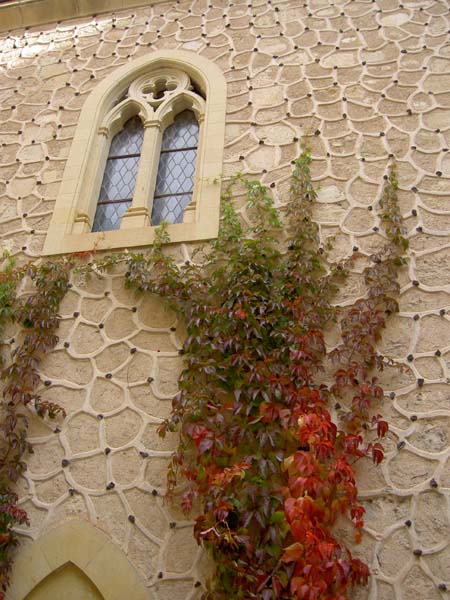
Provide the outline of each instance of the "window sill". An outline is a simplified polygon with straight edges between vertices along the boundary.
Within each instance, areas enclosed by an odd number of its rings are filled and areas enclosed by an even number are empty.
[[[102,232],[59,235],[55,225],[53,231],[48,234],[43,251],[44,255],[66,254],[91,251],[121,249],[151,245],[155,238],[156,227],[144,227]],[[218,233],[218,214],[210,214],[205,222],[174,224],[168,226],[167,230],[171,243],[202,241],[216,238]]]

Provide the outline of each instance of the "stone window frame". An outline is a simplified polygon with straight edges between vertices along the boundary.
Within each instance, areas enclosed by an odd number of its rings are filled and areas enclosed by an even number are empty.
[[[167,226],[171,242],[185,242],[212,239],[217,236],[220,216],[220,186],[218,182],[221,176],[225,133],[226,81],[220,69],[207,59],[192,52],[179,50],[154,52],[121,66],[94,88],[82,109],[76,129],[43,249],[44,255],[124,248],[151,245],[154,239],[155,227],[150,226],[148,200],[156,178],[162,134],[178,113],[187,109],[193,111],[199,121],[200,127],[193,199],[186,211],[183,223]],[[92,232],[91,229],[111,139],[123,126],[128,119],[137,114],[141,117],[145,131],[140,164],[152,165],[149,173],[139,169],[132,206],[122,220],[121,229],[113,231]],[[185,89],[166,101],[154,113],[146,102],[138,98],[139,83],[145,82],[148,77],[176,76],[182,74],[194,83],[199,93]],[[119,102],[126,92],[134,87],[131,97]]]

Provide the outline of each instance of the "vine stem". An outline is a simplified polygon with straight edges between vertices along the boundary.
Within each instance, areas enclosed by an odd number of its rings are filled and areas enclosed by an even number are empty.
[[[262,583],[261,583],[256,592],[257,594],[261,592],[269,581],[279,568],[281,564],[281,560],[279,560],[273,569],[271,573],[270,572]]]
[[[41,355],[51,351],[57,342],[58,306],[67,289],[70,271],[86,277],[124,263],[126,286],[167,299],[186,323],[187,337],[180,354],[185,355],[186,367],[179,380],[179,392],[173,400],[171,417],[160,426],[160,434],[178,430],[181,442],[169,468],[169,491],[182,475],[190,481],[189,491],[183,495],[182,506],[187,512],[198,499],[202,511],[194,525],[194,535],[216,559],[216,570],[205,600],[254,597],[255,581],[261,581],[255,594],[272,595],[273,600],[335,597],[348,600],[351,587],[368,583],[369,568],[339,543],[333,527],[340,513],[350,516],[359,534],[363,525],[364,508],[358,504],[353,463],[367,456],[380,463],[384,455],[380,443],[364,442],[366,425],[376,424],[379,439],[387,433],[387,423],[378,415],[374,421],[369,421],[371,405],[383,397],[383,390],[368,373],[381,367],[375,345],[385,324],[384,313],[397,311],[395,300],[388,295],[398,289],[396,268],[407,246],[397,202],[395,170],[391,168],[380,204],[390,251],[364,271],[369,300],[361,299],[344,311],[341,327],[343,343],[331,352],[327,352],[324,334],[326,325],[337,318],[331,303],[335,275],[345,276],[346,262],[335,265],[330,276],[317,225],[312,218],[312,206],[316,197],[310,171],[311,155],[305,150],[295,164],[285,227],[265,186],[239,175],[233,179],[247,194],[246,216],[251,224],[245,229],[234,207],[231,184],[225,191],[222,226],[218,238],[205,253],[205,262],[179,264],[162,248],[169,240],[165,223],[157,230],[153,247],[146,253],[122,252],[79,265],[73,259],[30,265],[22,271],[35,282],[37,293],[19,302],[12,315],[26,328],[24,342],[2,374],[5,381],[4,402],[10,401],[13,414],[20,405],[31,405],[40,416],[54,417],[64,412],[55,404],[43,401],[34,391],[39,381],[37,368]],[[5,420],[0,425],[6,444],[0,477],[0,531],[9,541],[0,558],[0,585],[6,590],[15,536],[10,534],[13,525],[27,520],[11,489],[25,467],[21,456],[27,448],[26,436],[19,433],[16,420]],[[346,423],[336,425],[331,418],[331,402],[343,396],[351,401]],[[325,360],[333,357],[340,366],[330,387],[320,379]]]

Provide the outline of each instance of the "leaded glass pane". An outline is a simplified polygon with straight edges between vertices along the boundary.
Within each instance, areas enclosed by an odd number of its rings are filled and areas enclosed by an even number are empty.
[[[123,129],[119,133],[115,135],[111,143],[109,153],[109,157],[136,154],[140,154],[142,145],[144,132],[141,120],[136,116],[126,122]]]
[[[127,158],[108,159],[106,166],[100,193],[100,202],[111,200],[125,200],[132,199],[137,173],[139,160],[139,156]]]
[[[156,186],[156,196],[169,194],[188,193],[192,192],[193,184],[193,179],[195,172],[196,149],[194,150],[181,150],[174,152],[161,154]]]
[[[152,225],[159,225],[163,220],[173,224],[182,223],[185,208],[189,205],[192,199],[192,194],[185,194],[183,195],[155,198],[154,201],[152,213]]]
[[[92,230],[93,232],[102,231],[119,230],[122,216],[131,205],[131,201],[126,202],[118,202],[102,204],[98,205]]]
[[[112,140],[101,187],[100,194],[92,231],[105,231],[119,229],[122,216],[131,205],[135,186],[143,138],[143,127],[139,117],[134,117],[127,122],[122,130]]]
[[[153,204],[151,221],[152,225],[157,225],[165,220],[171,223],[182,223],[183,215],[185,209],[191,201],[194,182],[195,167],[197,151],[199,126],[194,114],[190,111],[184,111],[177,116],[173,124],[165,130],[163,135],[161,155],[158,170],[155,194]]]
[[[199,126],[194,114],[190,111],[184,111],[175,118],[174,123],[165,130],[162,145],[162,150],[172,150],[190,147],[196,147],[198,144],[198,134]]]

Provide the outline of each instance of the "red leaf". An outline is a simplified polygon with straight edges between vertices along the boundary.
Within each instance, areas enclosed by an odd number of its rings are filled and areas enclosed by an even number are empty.
[[[303,545],[298,542],[296,542],[285,549],[284,553],[280,559],[284,562],[296,562],[300,560],[304,557],[304,549]]]
[[[380,438],[384,437],[387,433],[389,429],[389,424],[385,421],[381,419],[377,421],[377,434]]]
[[[234,311],[234,314],[237,319],[243,320],[247,319],[247,314],[242,307],[240,307]]]
[[[372,458],[374,463],[379,465],[382,461],[384,457],[384,453],[382,445],[378,443],[375,443],[372,448]]]

